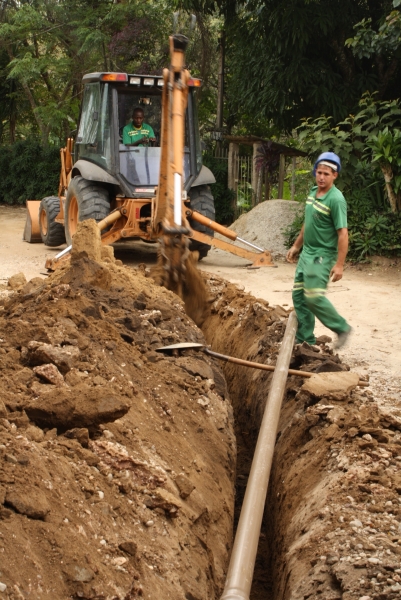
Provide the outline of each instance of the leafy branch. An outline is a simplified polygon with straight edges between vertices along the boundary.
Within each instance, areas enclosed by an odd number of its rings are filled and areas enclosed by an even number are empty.
[[[359,164],[364,161],[379,165],[385,184],[392,213],[401,210],[401,111],[398,99],[387,102],[376,100],[374,95],[366,93],[362,98],[359,104],[359,111],[354,115],[350,115],[339,123],[335,125],[330,117],[323,116],[316,119],[305,119],[298,128],[300,140],[306,150],[312,155],[331,150],[337,153],[342,159],[343,167],[341,180],[343,186],[352,187],[354,176]]]

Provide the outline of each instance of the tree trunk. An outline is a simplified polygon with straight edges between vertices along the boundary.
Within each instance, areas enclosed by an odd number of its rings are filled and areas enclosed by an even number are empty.
[[[381,163],[380,167],[384,176],[386,187],[387,192],[392,212],[395,213],[397,212],[397,197],[395,193],[391,184],[393,177],[393,173],[390,165],[382,164]]]
[[[43,120],[38,116],[37,111],[37,107],[35,99],[27,83],[22,83],[22,86],[27,96],[32,109],[33,114],[40,130],[42,143],[44,147],[48,147],[48,138],[50,130],[50,126],[48,125],[46,126]]]
[[[223,119],[224,97],[224,79],[225,57],[225,35],[223,31],[220,36],[219,45],[219,60],[218,83],[218,94],[217,101],[216,122],[216,126],[217,130],[221,129],[223,125]]]

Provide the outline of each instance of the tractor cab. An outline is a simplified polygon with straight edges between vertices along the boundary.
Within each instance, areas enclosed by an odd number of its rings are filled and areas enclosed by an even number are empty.
[[[152,193],[159,180],[160,159],[161,105],[163,78],[158,76],[132,75],[121,73],[93,73],[83,76],[84,92],[79,126],[75,144],[73,176],[79,171],[86,179],[96,179],[97,167],[105,171],[117,183],[124,195],[131,197],[142,196],[145,192]],[[189,79],[188,104],[185,121],[184,174],[186,191],[190,189],[202,169],[202,158],[196,104],[196,91],[201,85],[200,79]],[[144,117],[144,124],[149,125],[154,134],[155,141],[149,142],[144,134],[145,142],[136,146],[124,144],[123,129],[131,123],[134,109],[142,109]],[[213,174],[204,172],[209,180],[201,183],[213,183],[214,179]]]
[[[49,246],[59,246],[66,241],[70,245],[79,221],[92,218],[99,222],[125,202],[131,204],[133,225],[130,231],[124,230],[124,239],[142,239],[146,241],[155,241],[155,237],[151,231],[151,223],[156,203],[156,190],[160,182],[163,77],[122,73],[90,73],[83,77],[84,88],[79,123],[75,141],[69,138],[66,147],[61,150],[61,170],[58,196],[49,196],[40,201],[29,201],[27,224],[23,238],[29,241],[41,241]],[[214,202],[209,185],[215,182],[214,174],[203,164],[196,103],[196,92],[201,84],[200,80],[189,78],[187,82],[188,90],[185,115],[183,159],[183,186],[186,193],[188,207],[199,212],[209,219],[214,220],[215,214]],[[123,129],[128,125],[133,132],[132,122],[135,109],[143,111],[143,122],[153,134],[143,136],[149,138],[134,145],[128,143]],[[191,240],[191,248],[198,250],[200,258],[206,256],[211,244]],[[193,229],[213,235],[213,231],[204,224],[194,223],[189,222]]]
[[[28,211],[24,237],[28,242],[39,241],[54,247],[67,242],[69,246],[45,264],[52,270],[68,259],[73,237],[81,220],[95,219],[102,234],[102,244],[112,244],[121,240],[142,240],[148,242],[160,242],[160,253],[164,267],[163,283],[178,293],[182,293],[188,250],[194,250],[199,260],[205,257],[212,245],[252,260],[255,266],[272,266],[270,253],[241,238],[241,243],[252,247],[251,251],[212,237],[215,230],[234,242],[238,235],[213,221],[215,213],[213,197],[209,185],[215,182],[214,174],[203,165],[196,107],[196,91],[201,81],[192,78],[185,66],[185,51],[188,39],[179,33],[170,37],[170,68],[164,70],[164,78],[148,75],[131,75],[124,73],[93,73],[83,76],[84,90],[79,124],[73,153],[74,140],[68,138],[66,147],[61,149],[61,170],[58,196],[48,196],[40,201],[34,200],[27,201]]]

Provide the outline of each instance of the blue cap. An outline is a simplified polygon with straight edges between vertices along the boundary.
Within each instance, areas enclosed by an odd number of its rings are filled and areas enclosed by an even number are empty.
[[[316,171],[318,164],[327,162],[328,163],[333,163],[327,165],[334,169],[338,174],[341,170],[341,163],[340,159],[338,155],[332,152],[325,152],[320,154],[314,165],[313,170],[313,176],[316,176]]]

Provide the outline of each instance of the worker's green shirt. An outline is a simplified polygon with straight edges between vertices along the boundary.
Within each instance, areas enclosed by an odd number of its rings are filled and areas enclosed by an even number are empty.
[[[123,132],[123,144],[132,144],[138,141],[143,138],[154,138],[155,136],[152,128],[150,125],[143,123],[141,128],[136,128],[132,122],[124,127]],[[143,146],[143,144],[138,144],[139,146]]]
[[[303,251],[309,255],[313,254],[332,255],[338,253],[338,237],[337,230],[341,228],[347,228],[347,208],[346,201],[342,193],[333,185],[325,195],[316,199],[317,186],[312,187],[306,202],[305,215],[305,225],[304,232]]]

